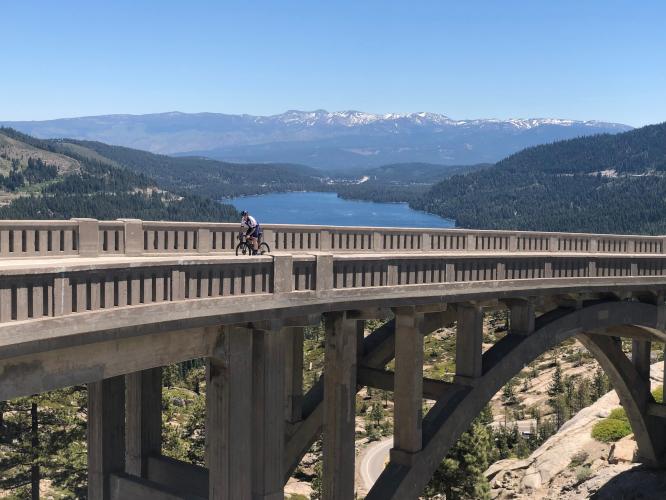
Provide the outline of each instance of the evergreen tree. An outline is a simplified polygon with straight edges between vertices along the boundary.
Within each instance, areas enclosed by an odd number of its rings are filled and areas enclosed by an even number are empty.
[[[483,474],[489,464],[489,453],[492,445],[488,431],[482,423],[475,421],[469,430],[463,434],[440,465],[427,487],[425,494],[430,497],[444,492],[447,500],[490,499],[490,488],[487,480]]]

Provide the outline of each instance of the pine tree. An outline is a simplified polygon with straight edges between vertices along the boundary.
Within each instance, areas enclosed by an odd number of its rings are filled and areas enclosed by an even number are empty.
[[[486,427],[476,420],[469,430],[463,434],[440,465],[426,489],[426,495],[431,497],[437,494],[444,493],[447,500],[458,500],[477,499],[484,500],[490,498],[490,488],[487,480],[483,474],[489,464],[489,454],[491,447],[490,436]]]

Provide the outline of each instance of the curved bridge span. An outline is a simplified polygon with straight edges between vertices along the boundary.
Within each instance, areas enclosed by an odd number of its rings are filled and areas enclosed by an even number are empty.
[[[495,393],[526,364],[573,335],[585,345],[608,374],[631,421],[643,461],[659,467],[666,461],[666,406],[656,403],[649,392],[650,343],[666,340],[666,237],[524,232],[267,225],[265,235],[274,252],[268,256],[238,258],[232,253],[238,228],[235,224],[210,224],[78,219],[69,221],[5,221],[0,224],[0,401],[76,384],[88,384],[88,438],[89,498],[205,498],[216,499],[283,498],[284,483],[315,440],[323,439],[323,497],[348,500],[354,496],[355,394],[363,385],[394,391],[394,446],[389,464],[366,498],[416,499],[447,451]],[[206,468],[161,457],[161,366],[196,358],[207,359],[207,423]],[[452,382],[423,378],[423,337],[439,328],[456,323],[456,375]],[[323,321],[326,326],[324,374],[308,392],[303,394],[303,328]],[[483,313],[499,309],[509,310],[510,332],[486,352],[482,350]],[[366,336],[363,322],[370,319],[388,319],[382,327]],[[632,339],[631,354],[624,354],[620,338]],[[434,407],[423,417],[423,398],[435,401]],[[385,368],[395,358],[395,371]]]

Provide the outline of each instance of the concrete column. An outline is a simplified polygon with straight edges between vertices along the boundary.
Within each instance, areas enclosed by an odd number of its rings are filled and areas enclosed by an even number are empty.
[[[242,500],[251,498],[252,484],[251,473],[252,411],[251,401],[252,381],[252,332],[245,328],[225,327],[220,335],[212,357],[207,362],[206,414],[207,460],[209,471],[209,500]]]
[[[129,474],[141,477],[147,477],[147,466],[148,458],[152,456],[159,456],[161,452],[161,430],[162,368],[155,368],[129,374],[125,376],[126,390],[126,456],[125,471]]]
[[[456,364],[456,373],[455,380],[459,383],[473,383],[474,380],[482,375],[482,346],[483,324],[483,313],[481,308],[474,305],[466,304],[459,304],[457,308]]]
[[[105,500],[110,499],[110,475],[114,473],[120,473],[124,472],[125,448],[125,380],[123,376],[119,376],[87,384],[88,386],[88,498],[92,500]]]
[[[283,479],[284,447],[285,443],[284,420],[284,368],[284,338],[286,333],[282,330],[272,331],[254,330],[253,335],[253,387],[252,392],[253,408],[252,457],[252,500],[284,500]]]
[[[285,328],[283,336],[285,344],[285,419],[289,424],[294,424],[302,420],[303,380],[303,351],[304,331],[303,327],[291,327]]]
[[[198,253],[210,253],[210,248],[211,241],[210,235],[211,231],[207,228],[197,228],[197,249]]]
[[[326,334],[324,380],[323,454],[323,497],[332,500],[346,500],[354,497],[355,449],[355,421],[356,377],[357,360],[356,351],[356,321],[347,319],[345,313],[332,313],[326,317]]]
[[[640,377],[642,387],[641,390],[646,392],[650,392],[650,360],[651,342],[642,340],[633,340],[632,343],[632,357],[631,355],[632,362],[636,369]]]
[[[534,302],[527,300],[516,300],[509,303],[510,319],[510,331],[512,334],[523,335],[528,335],[534,332],[535,326],[535,313]]]
[[[395,308],[395,374],[394,397],[394,447],[391,451],[391,461],[410,466],[413,458],[413,454],[420,451],[422,446],[422,415],[423,373],[423,338],[418,325],[419,319],[413,307]]]

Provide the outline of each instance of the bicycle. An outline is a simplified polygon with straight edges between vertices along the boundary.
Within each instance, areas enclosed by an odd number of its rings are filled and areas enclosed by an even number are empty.
[[[248,241],[245,233],[241,232],[238,236],[239,242],[235,250],[236,256],[243,255],[262,255],[270,253],[270,248],[268,244],[262,241],[262,235],[260,235],[258,249],[256,253],[254,253],[254,249],[252,243]]]

